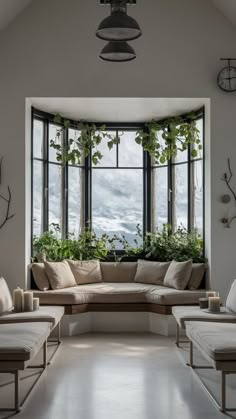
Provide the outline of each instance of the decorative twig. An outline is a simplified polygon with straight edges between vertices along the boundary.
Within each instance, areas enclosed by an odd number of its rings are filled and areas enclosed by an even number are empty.
[[[0,195],[0,198],[4,200],[6,203],[7,201],[7,209],[5,218],[0,225],[0,229],[5,225],[8,220],[12,219],[15,215],[16,214],[9,215],[10,212],[11,198],[12,200],[10,188],[8,185],[8,198],[6,198],[2,195]]]
[[[3,156],[0,161],[0,186],[2,182],[2,164],[4,156]]]
[[[224,173],[224,176],[222,180],[225,182],[228,188],[232,194],[236,202],[236,193],[231,186],[230,183],[233,176],[233,174],[231,168],[230,162],[230,158],[228,158],[228,167],[229,175],[228,173]]]

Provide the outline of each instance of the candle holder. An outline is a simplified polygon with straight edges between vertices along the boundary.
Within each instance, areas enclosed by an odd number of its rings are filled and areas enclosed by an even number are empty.
[[[208,298],[200,298],[199,301],[200,309],[208,309]]]

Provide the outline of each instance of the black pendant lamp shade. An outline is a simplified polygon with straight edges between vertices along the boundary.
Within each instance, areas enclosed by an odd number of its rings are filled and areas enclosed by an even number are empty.
[[[101,52],[100,57],[102,60],[114,62],[123,62],[135,60],[136,56],[134,49],[126,42],[109,42],[103,49]]]
[[[136,20],[131,17],[127,15],[127,0],[111,0],[111,15],[105,18],[100,24],[96,33],[97,37],[103,40],[112,41],[128,41],[136,39],[140,37],[142,33],[140,28]]]

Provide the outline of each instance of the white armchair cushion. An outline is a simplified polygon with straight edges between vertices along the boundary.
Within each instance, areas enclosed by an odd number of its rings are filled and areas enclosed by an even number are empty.
[[[4,278],[0,278],[0,313],[3,313],[8,311],[12,309],[13,305],[12,297],[6,282]]]

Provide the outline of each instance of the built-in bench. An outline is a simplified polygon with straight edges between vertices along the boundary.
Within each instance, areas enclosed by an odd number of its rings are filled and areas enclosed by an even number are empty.
[[[35,281],[35,277],[32,284],[34,296],[40,298],[40,305],[57,305],[64,306],[65,310],[65,314],[75,314],[98,311],[103,312],[151,312],[169,316],[172,312],[172,307],[178,305],[193,305],[198,304],[199,298],[205,296],[205,289],[177,289],[165,286],[163,281],[156,284],[152,279],[149,283],[149,262],[145,262],[146,271],[146,275],[142,282],[136,280],[136,275],[138,264],[137,262],[100,262],[101,274],[101,280],[93,283],[80,284],[66,288],[56,289],[36,290]],[[43,264],[38,264],[37,270],[40,271],[40,275],[46,274]],[[204,287],[204,276],[201,269],[201,287]],[[193,269],[195,276],[197,264],[193,264]],[[34,264],[33,268],[33,272],[35,276],[35,264]]]

